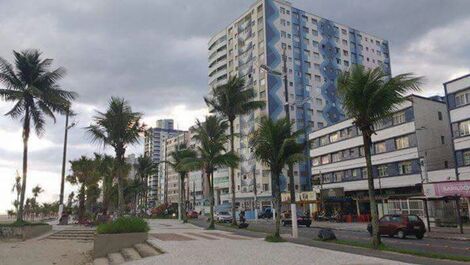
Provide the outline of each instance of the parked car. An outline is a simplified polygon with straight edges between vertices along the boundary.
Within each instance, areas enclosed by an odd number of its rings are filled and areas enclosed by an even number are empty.
[[[392,237],[396,235],[402,239],[409,235],[414,235],[418,239],[422,239],[426,231],[424,223],[417,215],[396,214],[392,215],[386,215],[382,217],[379,221],[379,235],[387,235]],[[367,228],[367,229],[372,236],[372,226],[370,223]]]
[[[198,212],[197,212],[193,210],[187,212],[187,217],[193,219],[197,219],[198,217]]]
[[[310,217],[300,212],[298,212],[297,215],[297,224],[300,225],[304,225],[309,228],[312,222],[312,221]],[[286,213],[281,216],[281,222],[283,226],[292,225],[292,222],[290,213]]]
[[[268,219],[273,217],[273,213],[271,208],[267,208],[263,209],[258,215],[258,218],[261,219]]]
[[[225,211],[220,211],[222,212],[217,212],[215,216],[215,221],[220,222],[230,222],[232,221],[232,217],[230,213]]]

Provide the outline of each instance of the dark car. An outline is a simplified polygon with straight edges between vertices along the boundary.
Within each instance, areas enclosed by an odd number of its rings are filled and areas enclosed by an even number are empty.
[[[197,212],[193,210],[187,212],[187,217],[193,219],[197,219],[198,217],[198,212]]]
[[[387,235],[391,237],[396,235],[402,239],[409,235],[414,235],[418,239],[422,239],[426,231],[424,223],[417,215],[395,214],[397,215],[384,215],[379,221],[379,235]],[[367,228],[370,234],[372,234],[372,227],[370,223]]]
[[[297,224],[300,225],[304,225],[309,228],[312,222],[312,221],[309,216],[306,215],[302,213],[297,213]],[[283,226],[292,225],[292,221],[290,213],[285,213],[287,214],[283,214],[282,219],[281,221]]]
[[[258,215],[258,218],[263,219],[268,219],[273,217],[273,213],[271,208],[267,208],[263,209]]]

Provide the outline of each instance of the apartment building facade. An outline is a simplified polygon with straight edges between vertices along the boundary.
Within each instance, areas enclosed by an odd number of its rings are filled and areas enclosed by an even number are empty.
[[[338,122],[345,118],[337,97],[335,81],[340,71],[348,70],[351,65],[358,64],[371,68],[382,67],[387,73],[391,73],[388,41],[345,25],[340,24],[294,7],[288,1],[274,0],[258,0],[238,18],[212,37],[209,42],[209,89],[224,84],[230,76],[245,77],[246,86],[254,89],[258,100],[264,100],[267,104],[266,108],[238,117],[235,123],[236,132],[241,136],[237,138],[236,148],[241,157],[241,162],[236,174],[236,191],[239,202],[249,205],[253,199],[254,181],[261,199],[270,200],[271,183],[268,170],[260,163],[256,161],[248,143],[248,135],[257,128],[257,121],[264,115],[276,120],[285,117],[284,105],[289,104],[290,118],[295,124],[295,129],[317,130]],[[294,184],[297,191],[311,190],[310,173],[310,166],[308,162],[299,164],[294,170],[295,180]],[[288,97],[288,103],[284,94],[284,86],[281,75],[271,74],[276,72],[282,73],[282,57],[284,49],[286,53]],[[287,177],[282,177],[282,189],[287,189]],[[261,66],[271,69],[270,73],[261,70]],[[300,140],[306,141],[307,132]]]
[[[164,142],[167,138],[172,137],[184,131],[174,129],[174,123],[172,119],[165,119],[156,121],[156,126],[150,128],[145,131],[144,138],[144,155],[152,158],[153,163],[159,163],[161,160],[163,150],[162,149]],[[158,174],[149,178],[149,184],[150,189],[148,199],[149,197],[149,205],[153,206],[156,205],[158,196],[158,185],[161,177],[163,176],[161,172],[163,164],[158,164]]]
[[[423,194],[423,183],[452,179],[455,175],[453,171],[453,160],[450,129],[446,105],[440,97],[428,98],[412,95],[403,105],[397,106],[397,110],[391,117],[379,122],[375,125],[376,134],[372,135],[372,156],[373,172],[376,197],[379,204],[379,214],[407,212],[424,216],[424,208],[423,201],[412,199]],[[353,119],[349,119],[313,132],[309,136],[312,146],[310,153],[312,164],[312,177],[321,194],[327,213],[339,209],[343,214],[358,215],[370,213],[367,177],[367,173],[362,136],[360,131],[353,123]],[[430,204],[430,209],[439,208],[439,203]]]

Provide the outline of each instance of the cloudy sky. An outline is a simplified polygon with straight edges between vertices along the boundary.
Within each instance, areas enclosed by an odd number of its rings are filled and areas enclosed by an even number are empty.
[[[207,90],[207,43],[211,34],[220,30],[250,6],[254,0],[138,0],[134,1],[94,0],[66,1],[60,0],[0,0],[0,56],[12,61],[12,50],[31,48],[40,49],[46,57],[55,59],[55,65],[67,68],[68,74],[61,83],[64,88],[76,91],[80,96],[74,107],[79,114],[74,120],[79,124],[70,131],[69,160],[104,149],[91,145],[83,130],[96,109],[103,110],[110,96],[121,96],[129,100],[135,110],[143,112],[146,123],[152,126],[156,118],[174,118],[179,129],[186,129],[196,118],[205,115],[205,106],[202,99]],[[367,0],[291,0],[294,6],[330,19],[390,40],[392,70],[393,74],[412,72],[426,77],[427,82],[423,87],[423,95],[442,94],[442,82],[470,72],[470,1],[418,0]],[[42,138],[32,137],[30,144],[30,168],[28,182],[28,191],[38,183],[46,190],[39,200],[48,201],[58,198],[64,120],[60,116],[55,124],[49,121],[46,134]],[[16,169],[21,170],[22,149],[20,123],[0,115],[0,213],[10,208],[14,197],[11,191]],[[0,113],[6,113],[11,105],[0,102]],[[142,152],[142,146],[135,146],[129,152]],[[67,192],[74,188],[67,186]]]

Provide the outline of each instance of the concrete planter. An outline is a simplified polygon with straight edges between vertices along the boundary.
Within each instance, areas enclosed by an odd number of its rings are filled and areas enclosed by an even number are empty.
[[[18,227],[6,226],[0,226],[0,238],[11,239],[19,239],[24,240],[42,235],[52,230],[52,226],[47,224],[43,224],[45,225],[35,225]]]
[[[140,233],[132,233],[110,234],[96,234],[94,242],[94,258],[105,257],[108,253],[117,252],[124,248],[131,247],[136,244],[145,242],[148,238],[148,232],[142,232]]]

